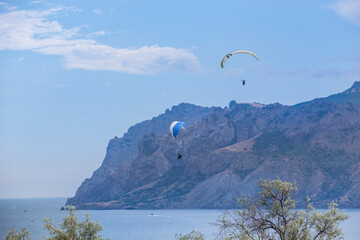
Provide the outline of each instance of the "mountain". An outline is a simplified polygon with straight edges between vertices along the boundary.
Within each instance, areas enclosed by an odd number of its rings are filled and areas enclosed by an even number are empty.
[[[139,155],[138,143],[146,134],[155,133],[162,135],[169,132],[169,127],[171,122],[177,119],[181,119],[189,124],[191,124],[199,120],[205,116],[213,113],[216,107],[209,108],[201,107],[190,104],[183,103],[177,106],[173,106],[171,110],[167,109],[164,114],[162,114],[149,120],[144,121],[129,128],[128,132],[121,138],[116,137],[109,141],[105,158],[101,166],[93,174],[91,178],[85,180],[78,189],[74,198],[69,199],[68,202],[74,205],[79,205],[76,203],[102,201],[105,199],[111,199],[113,195],[117,193],[119,188],[123,187],[128,177],[130,167],[132,162]]]
[[[237,198],[244,194],[254,194],[257,190],[257,180],[278,178],[288,181],[296,181],[300,188],[295,198],[303,205],[306,196],[310,197],[316,206],[323,207],[335,199],[342,207],[360,207],[360,82],[355,82],[351,88],[341,93],[291,106],[277,104],[239,104],[232,100],[226,108],[205,108],[188,104],[176,106],[157,117],[134,126],[121,138],[116,137],[109,142],[106,156],[103,163],[90,179],[86,179],[79,188],[74,197],[68,199],[67,204],[75,205],[79,209],[124,209],[175,208],[230,208],[237,207]],[[188,123],[188,127],[175,139],[171,138],[168,132],[170,123],[175,120],[182,120]],[[182,153],[183,159],[177,160],[177,152]]]

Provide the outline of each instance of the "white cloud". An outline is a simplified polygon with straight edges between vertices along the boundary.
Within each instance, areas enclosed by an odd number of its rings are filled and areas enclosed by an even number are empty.
[[[3,9],[8,11],[12,11],[17,9],[17,7],[12,6],[8,3],[2,2],[0,2],[0,9],[3,8]]]
[[[196,71],[200,66],[195,56],[184,49],[178,49],[167,47],[152,46],[135,49],[124,49],[114,48],[106,45],[91,43],[76,43],[72,45],[62,46],[46,47],[35,50],[41,54],[60,55],[65,58],[64,67],[71,69],[80,69],[95,70],[114,71],[133,74],[153,74],[165,71],[170,69],[175,70],[186,71],[191,70]]]
[[[333,2],[330,6],[331,8],[335,10],[338,14],[346,19],[351,22],[359,26],[360,26],[360,0],[339,0],[335,2]]]
[[[94,9],[93,11],[94,13],[99,15],[104,13],[102,11],[101,9]]]
[[[43,2],[39,0],[37,1],[32,1],[28,4],[41,4]]]
[[[133,74],[153,74],[169,70],[190,71],[195,71],[202,68],[196,56],[186,49],[179,49],[170,47],[150,46],[146,46],[138,48],[116,48],[96,42],[95,40],[84,38],[75,38],[80,36],[79,32],[82,28],[78,27],[66,29],[57,21],[49,21],[47,17],[55,15],[59,11],[73,9],[62,6],[58,6],[43,11],[27,10],[18,10],[5,12],[0,14],[0,50],[31,50],[42,54],[62,56],[64,61],[63,66],[68,69],[82,69],[91,70],[114,71]],[[87,36],[105,35],[105,31],[98,31]]]
[[[79,28],[67,29],[63,29],[61,25],[56,21],[47,21],[46,17],[62,10],[62,8],[52,8],[44,11],[27,11],[23,10],[6,12],[7,13],[0,14],[0,22],[2,23],[0,26],[0,50],[8,49],[13,50],[29,50],[38,48],[51,46],[66,45],[70,42],[79,41],[67,39],[74,36],[79,30]]]
[[[85,35],[89,38],[92,38],[93,37],[105,35],[107,33],[104,31],[98,31]]]

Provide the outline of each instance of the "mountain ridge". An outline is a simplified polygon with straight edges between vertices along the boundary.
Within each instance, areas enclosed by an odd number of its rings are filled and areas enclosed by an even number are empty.
[[[299,184],[298,201],[303,204],[307,194],[317,206],[325,206],[331,201],[338,201],[341,207],[360,207],[360,82],[355,82],[351,88],[341,93],[290,106],[275,104],[264,105],[256,103],[244,104],[231,101],[229,107],[221,108],[217,107],[207,108],[183,103],[150,120],[135,125],[121,138],[114,138],[109,143],[104,161],[100,168],[96,170],[91,178],[84,181],[73,198],[68,199],[67,204],[75,205],[79,209],[120,209],[175,208],[231,208],[237,206],[237,198],[243,194],[254,194],[257,189],[256,180],[260,178],[279,178],[289,181],[295,181]],[[174,140],[168,135],[168,127],[173,120],[184,120],[189,126]],[[176,160],[177,152],[181,152],[183,159]]]

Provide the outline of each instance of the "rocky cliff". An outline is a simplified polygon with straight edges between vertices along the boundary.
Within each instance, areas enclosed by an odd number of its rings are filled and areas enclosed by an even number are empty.
[[[111,199],[114,194],[117,194],[119,188],[123,187],[129,175],[129,170],[132,162],[138,155],[138,143],[146,134],[155,133],[161,135],[168,133],[169,129],[170,123],[175,120],[181,119],[189,124],[193,123],[208,115],[213,113],[216,108],[215,107],[209,108],[201,107],[190,104],[183,103],[177,106],[173,106],[171,110],[167,109],[164,114],[162,114],[149,120],[144,121],[129,128],[128,132],[121,138],[116,137],[111,140],[108,145],[106,155],[102,164],[93,174],[91,178],[86,179],[77,190],[75,197],[68,200],[68,203],[74,204],[84,202],[92,202],[101,201],[105,199]],[[117,186],[112,186],[113,183]]]
[[[121,138],[115,138],[110,141],[102,167],[95,171],[91,178],[84,181],[73,198],[68,199],[68,204],[74,205],[79,209],[155,208],[229,208],[237,206],[237,198],[242,194],[255,193],[258,178],[271,179],[279,177],[283,180],[296,181],[299,186],[297,199],[301,204],[308,195],[317,206],[326,206],[329,201],[336,200],[342,207],[360,207],[360,82],[355,82],[351,88],[342,93],[292,106],[277,104],[264,105],[258,104],[238,104],[232,100],[227,108],[205,108],[187,104],[181,104],[157,117],[134,126]],[[182,120],[187,122],[188,126],[176,139],[172,139],[168,133],[169,124],[174,120]],[[178,151],[184,156],[181,160],[176,160]]]

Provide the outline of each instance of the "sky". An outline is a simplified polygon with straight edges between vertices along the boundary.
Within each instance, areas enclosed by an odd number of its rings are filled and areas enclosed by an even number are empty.
[[[121,137],[132,125],[159,115],[175,105],[185,102],[203,106],[227,106],[232,99],[238,102],[280,103],[290,105],[341,92],[351,87],[353,81],[360,81],[360,0],[310,0],[294,1],[282,0],[268,1],[264,0],[192,1],[145,0],[93,1],[89,0],[65,1],[42,0],[36,1],[0,0],[0,198],[73,197],[80,184],[100,166],[105,156],[108,141],[116,136]],[[259,57],[259,61],[249,55],[239,54],[231,57],[222,69],[219,62],[228,53],[237,50],[250,50]],[[246,85],[242,86],[241,79],[246,79]]]

